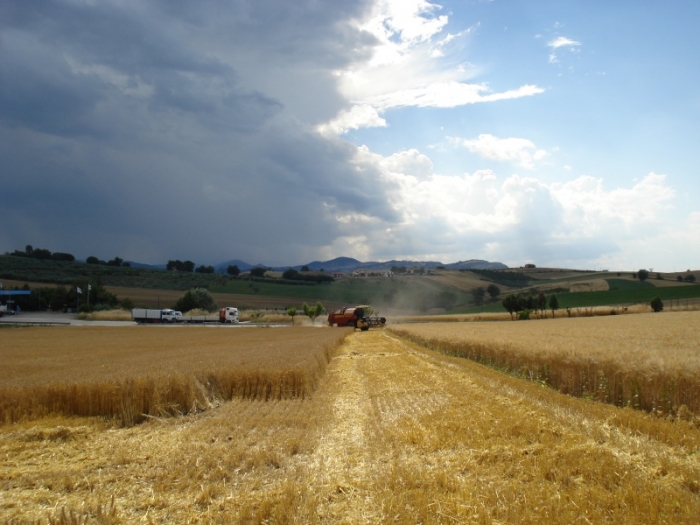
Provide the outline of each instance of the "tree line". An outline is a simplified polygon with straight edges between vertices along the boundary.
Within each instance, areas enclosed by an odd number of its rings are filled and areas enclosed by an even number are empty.
[[[117,308],[130,309],[134,306],[130,299],[119,300],[116,295],[106,290],[97,278],[78,280],[69,286],[52,286],[31,288],[26,284],[21,287],[10,288],[14,290],[31,290],[31,294],[14,296],[13,300],[14,304],[24,311],[67,311],[76,309],[81,312],[89,312],[99,310],[107,310]]]
[[[559,309],[559,303],[557,297],[553,294],[548,298],[544,293],[540,292],[536,297],[531,294],[525,296],[521,293],[508,295],[502,300],[502,304],[513,320],[516,313],[518,319],[529,319],[530,313],[534,311],[546,315],[546,310],[551,309],[553,318],[557,309]]]
[[[55,260],[72,262],[75,261],[75,257],[71,253],[55,252],[51,252],[50,250],[41,248],[34,249],[31,245],[27,245],[24,251],[16,250],[13,252],[5,254],[10,256],[32,258],[42,260]]]
[[[35,248],[31,245],[26,245],[25,250],[15,250],[12,252],[7,252],[5,255],[43,260],[51,260],[73,262],[77,260],[73,254],[62,252],[53,252],[44,248]],[[89,264],[120,267],[118,266],[131,267],[130,263],[125,261],[121,257],[116,257],[109,261],[105,261],[91,255],[84,261]]]

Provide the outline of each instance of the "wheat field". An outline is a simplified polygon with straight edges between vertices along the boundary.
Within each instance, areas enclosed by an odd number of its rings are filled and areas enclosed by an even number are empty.
[[[624,406],[629,406],[662,414],[691,412],[700,416],[700,311],[598,317],[492,323],[428,323],[392,326],[392,332],[449,355],[465,357],[553,387],[564,393]]]
[[[345,332],[310,328],[279,328],[130,326],[126,327],[40,327],[5,329],[0,332],[0,424],[53,414],[117,418],[124,426],[138,423],[149,417],[197,412],[236,397],[268,400],[310,396],[335,349],[341,342]]]
[[[52,417],[0,426],[0,523],[113,524],[129,523],[356,524],[499,524],[644,523],[695,524],[700,513],[700,430],[688,421],[659,418],[640,411],[574,398],[461,358],[445,356],[382,331],[354,332],[325,329],[346,334],[346,338],[310,397],[287,399],[234,399],[209,410],[180,417],[150,418],[138,426],[118,427],[103,418]]]

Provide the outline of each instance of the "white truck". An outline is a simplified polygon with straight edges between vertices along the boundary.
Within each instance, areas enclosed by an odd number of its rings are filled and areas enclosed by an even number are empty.
[[[181,312],[170,309],[164,309],[160,310],[152,309],[132,309],[132,319],[139,324],[146,323],[212,323],[239,324],[239,318],[238,309],[234,307],[224,307],[219,310],[218,314],[197,316],[183,316]]]
[[[212,323],[235,324],[239,324],[239,318],[238,309],[234,307],[224,307],[219,310],[218,314],[195,316],[182,316],[181,321],[185,323]]]
[[[132,310],[132,319],[139,324],[144,323],[176,323],[182,321],[182,313],[171,309],[146,309],[136,308]]]
[[[219,322],[224,323],[235,324],[239,324],[239,318],[238,309],[234,307],[225,307],[220,309],[219,316]]]

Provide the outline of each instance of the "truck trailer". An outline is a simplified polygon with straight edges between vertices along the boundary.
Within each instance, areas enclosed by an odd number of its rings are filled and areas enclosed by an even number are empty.
[[[218,314],[194,316],[183,316],[181,320],[185,323],[212,323],[235,324],[239,323],[238,309],[234,307],[224,307],[219,310]]]
[[[132,315],[133,320],[140,324],[145,323],[190,323],[195,324],[214,323],[235,324],[239,324],[239,318],[238,309],[234,307],[225,307],[220,309],[217,314],[196,316],[183,316],[181,312],[170,309],[164,309],[160,310],[152,309],[132,309]]]
[[[132,310],[132,319],[139,324],[146,323],[173,323],[182,322],[182,313],[171,309],[143,309],[137,308]]]

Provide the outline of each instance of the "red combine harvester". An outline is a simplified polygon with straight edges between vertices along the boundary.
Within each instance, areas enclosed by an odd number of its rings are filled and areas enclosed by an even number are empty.
[[[383,327],[386,323],[386,318],[372,315],[372,308],[367,305],[360,305],[353,307],[346,307],[329,313],[328,318],[328,322],[330,326],[359,328],[363,331],[367,331],[371,327]]]

